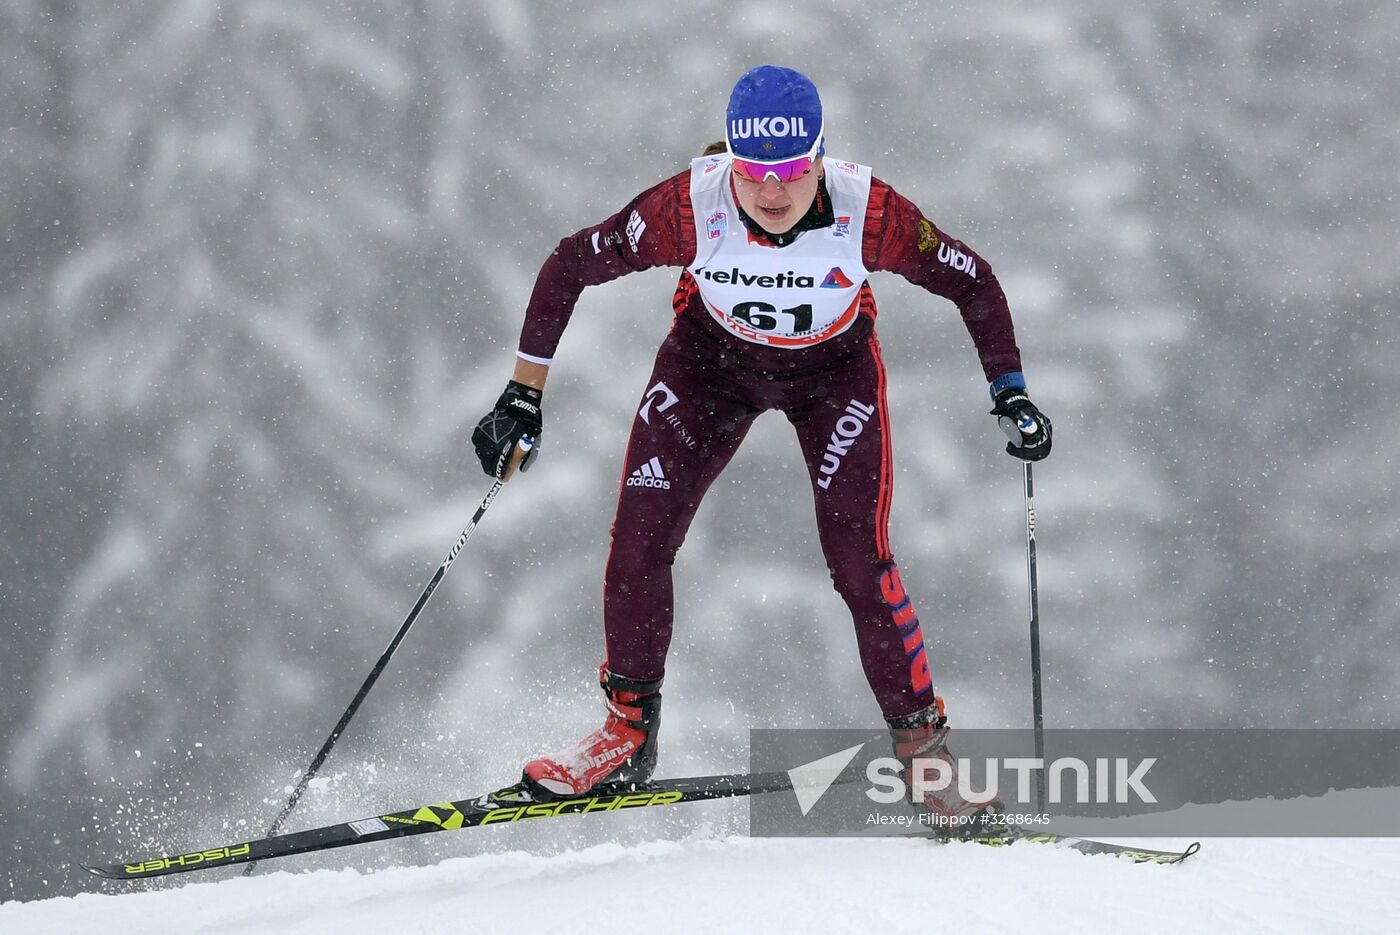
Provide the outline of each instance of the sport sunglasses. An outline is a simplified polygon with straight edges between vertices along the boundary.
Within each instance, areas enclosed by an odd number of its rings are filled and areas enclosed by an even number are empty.
[[[823,139],[819,134],[811,150],[803,156],[772,163],[744,159],[736,155],[732,156],[731,164],[734,172],[745,180],[758,184],[764,183],[771,174],[780,183],[786,184],[796,180],[810,173],[822,149]]]

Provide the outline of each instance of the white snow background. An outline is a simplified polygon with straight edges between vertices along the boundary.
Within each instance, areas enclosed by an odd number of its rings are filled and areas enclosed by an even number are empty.
[[[1136,933],[1393,933],[1400,910],[1400,842],[1387,839],[1207,839],[1200,854],[1179,865],[1134,865],[1129,860],[1027,845],[999,849],[890,839],[728,839],[657,841],[629,847],[609,843],[545,858],[517,852],[447,860],[434,866],[377,871],[261,872],[257,875],[124,895],[88,895],[0,905],[0,930],[11,935],[83,933],[284,933],[288,935],[349,935],[355,933],[543,932],[553,935],[634,929],[652,935],[677,933],[1034,932],[1038,935],[1124,931]],[[1154,839],[1143,846],[1178,844]]]

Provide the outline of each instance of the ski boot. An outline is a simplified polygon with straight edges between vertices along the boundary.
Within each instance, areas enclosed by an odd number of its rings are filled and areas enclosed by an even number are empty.
[[[963,798],[958,788],[957,762],[947,749],[947,719],[943,712],[943,703],[940,697],[928,708],[907,716],[887,720],[896,757],[903,763],[906,787],[912,791],[914,787],[913,761],[937,759],[946,764],[952,781],[941,791],[923,791],[919,800],[913,802],[920,826],[940,839],[1001,839],[1007,837],[1007,827],[997,822],[997,816],[1006,810],[998,797],[983,801],[973,801]],[[932,774],[925,767],[925,777]]]
[[[548,801],[584,795],[602,784],[644,783],[651,778],[657,759],[656,737],[659,726],[660,692],[661,680],[643,682],[626,679],[608,671],[605,663],[599,668],[599,678],[606,697],[607,716],[604,725],[568,749],[527,762],[523,770],[522,785],[534,801]]]

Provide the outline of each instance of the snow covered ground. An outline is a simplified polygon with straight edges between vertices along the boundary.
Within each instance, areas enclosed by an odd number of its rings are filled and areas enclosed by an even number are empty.
[[[633,930],[650,934],[728,932],[788,933],[909,932],[1169,932],[1391,933],[1400,919],[1400,841],[1389,839],[1206,839],[1201,853],[1180,866],[1155,866],[1031,845],[1002,849],[890,839],[730,839],[658,841],[630,847],[608,844],[546,857],[517,852],[447,860],[434,866],[392,869],[366,874],[351,870],[296,871],[291,860],[279,871],[212,881],[192,875],[173,888],[75,897],[0,905],[0,932],[7,933],[285,933],[343,935],[347,933],[586,932]]]

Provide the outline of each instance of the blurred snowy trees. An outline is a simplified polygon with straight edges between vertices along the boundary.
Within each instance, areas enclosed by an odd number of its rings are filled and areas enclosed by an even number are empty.
[[[1057,452],[1039,474],[1048,721],[1055,726],[1385,724],[1398,679],[1394,437],[1385,427],[1395,381],[1397,75],[1395,4],[1082,3],[1051,13],[997,0],[969,5],[600,4],[199,0],[141,3],[11,0],[0,11],[0,443],[0,608],[6,629],[0,787],[23,838],[67,797],[121,797],[130,784],[232,798],[271,794],[322,738],[484,491],[468,450],[468,428],[504,382],[533,272],[559,237],[609,213],[719,137],[728,88],[743,69],[767,59],[806,69],[823,89],[831,153],[866,163],[993,262],[1010,295],[1033,392],[1057,424]],[[599,584],[626,429],[669,315],[670,272],[653,272],[585,294],[550,381],[541,464],[501,499],[344,743],[345,756],[394,758],[393,743],[453,726],[484,752],[470,763],[436,740],[416,756],[453,782],[507,780],[518,755],[557,741],[597,719],[589,674],[601,651]],[[873,722],[847,619],[821,565],[791,429],[767,416],[710,496],[677,563],[678,612],[666,754],[674,765],[739,754],[745,727]],[[936,680],[962,724],[1021,725],[1027,708],[1019,468],[1002,455],[973,352],[951,306],[884,277],[875,283],[891,386],[898,477],[893,540],[929,637]]]

